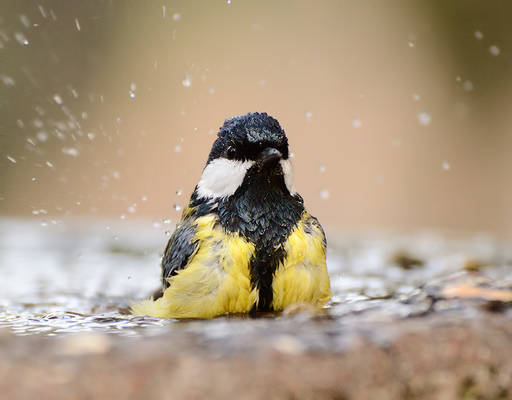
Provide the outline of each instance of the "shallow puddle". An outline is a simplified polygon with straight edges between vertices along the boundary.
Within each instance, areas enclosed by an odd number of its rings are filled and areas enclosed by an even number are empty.
[[[0,327],[7,327],[17,335],[43,335],[54,336],[74,332],[96,332],[135,336],[155,335],[170,329],[185,328],[200,332],[205,325],[203,321],[188,323],[144,317],[135,317],[129,314],[130,302],[149,296],[159,285],[159,259],[167,238],[161,226],[150,221],[127,222],[72,220],[42,225],[39,221],[2,219],[0,228]],[[373,311],[378,311],[380,317],[405,317],[424,312],[429,306],[428,302],[410,302],[419,287],[435,286],[436,282],[467,274],[464,270],[479,270],[480,277],[505,282],[512,282],[512,250],[505,244],[486,236],[451,237],[429,234],[408,236],[369,234],[356,236],[330,233],[329,238],[328,264],[334,297],[325,317],[330,321],[343,319],[346,323],[355,315],[374,315]],[[224,318],[208,325],[208,337],[223,331],[226,324],[235,324],[239,332],[248,319]]]

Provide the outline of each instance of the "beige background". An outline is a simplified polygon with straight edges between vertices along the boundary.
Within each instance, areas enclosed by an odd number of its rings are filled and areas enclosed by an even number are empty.
[[[179,216],[173,205],[184,205],[199,176],[215,134],[225,118],[251,111],[265,111],[278,118],[288,135],[294,156],[296,185],[310,210],[328,227],[346,230],[377,228],[392,229],[419,229],[432,228],[511,233],[512,125],[512,73],[510,7],[506,2],[452,1],[231,1],[231,5],[224,1],[166,2],[33,1],[3,2],[0,12],[0,214],[61,219],[65,216],[84,216],[162,219],[169,216],[174,222]],[[427,113],[431,122],[424,127],[419,121],[420,113]],[[499,55],[492,55],[491,46],[499,48]],[[329,192],[327,200],[321,197],[323,189]],[[477,30],[484,38],[474,37]]]

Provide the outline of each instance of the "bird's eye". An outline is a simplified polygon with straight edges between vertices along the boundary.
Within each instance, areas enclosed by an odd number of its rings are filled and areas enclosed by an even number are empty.
[[[229,160],[234,159],[236,155],[236,151],[234,147],[230,146],[229,146],[226,151],[226,155]]]

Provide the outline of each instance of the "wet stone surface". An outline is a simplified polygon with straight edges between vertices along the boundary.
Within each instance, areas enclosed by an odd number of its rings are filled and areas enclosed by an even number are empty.
[[[348,235],[329,233],[328,265],[335,297],[322,315],[298,306],[279,315],[257,317],[233,316],[206,321],[181,321],[131,316],[128,312],[129,302],[148,296],[159,284],[159,257],[167,238],[162,231],[170,226],[143,221],[88,222],[73,220],[44,225],[22,220],[4,219],[0,226],[0,346],[3,356],[0,362],[0,387],[13,397],[72,398],[162,398],[170,393],[166,382],[172,382],[174,398],[210,397],[271,398],[512,398],[512,245],[486,236],[454,236],[434,234],[397,235],[385,234]]]

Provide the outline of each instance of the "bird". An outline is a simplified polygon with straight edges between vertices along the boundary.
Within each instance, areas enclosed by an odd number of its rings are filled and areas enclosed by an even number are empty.
[[[162,292],[160,297],[141,301],[132,305],[133,314],[165,318],[188,319],[206,319],[228,314],[247,314],[279,312],[290,306],[304,304],[320,309],[332,298],[326,262],[326,239],[324,231],[318,220],[305,209],[303,199],[295,190],[287,136],[277,120],[266,113],[253,112],[225,120],[217,135],[200,178],[165,249],[162,259]]]

